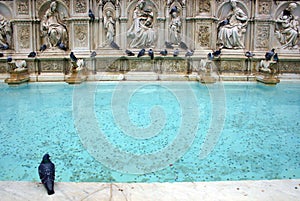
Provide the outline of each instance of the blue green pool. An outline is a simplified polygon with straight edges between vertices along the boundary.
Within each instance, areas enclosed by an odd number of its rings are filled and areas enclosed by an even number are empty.
[[[275,86],[267,86],[260,83],[238,82],[219,83],[207,86],[194,82],[143,82],[100,82],[98,83],[86,83],[76,86],[63,83],[31,83],[13,87],[0,82],[0,180],[23,181],[39,181],[37,169],[44,153],[49,153],[56,166],[56,181],[77,182],[174,182],[241,180],[286,179],[300,178],[300,83],[287,83],[283,82]],[[167,146],[171,147],[178,136],[183,123],[197,121],[195,129],[187,132],[192,138],[175,160],[168,160],[168,155],[163,155],[166,159],[162,167],[151,169],[151,161],[137,163],[147,167],[145,173],[129,173],[118,167],[114,168],[114,161],[110,159],[110,164],[100,160],[87,149],[82,133],[85,128],[87,133],[91,132],[89,122],[95,122],[100,131],[105,135],[105,140],[123,153],[139,156],[146,156],[150,154],[160,156],[160,151]],[[220,129],[220,133],[215,133],[210,152],[204,157],[199,157],[210,132]],[[81,102],[90,104],[93,112],[94,121],[86,116],[78,116],[76,112],[81,105]],[[94,138],[95,149],[103,155],[107,154],[103,139]],[[190,110],[199,115],[196,119],[188,115]],[[83,122],[87,125],[82,131],[78,125]],[[133,136],[130,132],[137,129],[138,136]],[[188,113],[183,115],[183,107],[187,107]],[[158,112],[151,116],[154,107]],[[130,87],[136,90],[126,92]],[[219,94],[220,87],[224,94]],[[193,98],[197,102],[190,102]],[[217,108],[214,104],[221,104]],[[132,158],[128,162],[136,160]],[[126,110],[121,112],[125,106]]]

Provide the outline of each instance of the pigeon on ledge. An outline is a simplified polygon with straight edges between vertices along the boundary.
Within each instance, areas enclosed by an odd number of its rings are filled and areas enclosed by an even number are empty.
[[[47,191],[48,195],[51,195],[55,193],[54,190],[55,171],[55,165],[51,162],[49,154],[45,154],[38,168],[38,171],[41,182],[43,183]]]

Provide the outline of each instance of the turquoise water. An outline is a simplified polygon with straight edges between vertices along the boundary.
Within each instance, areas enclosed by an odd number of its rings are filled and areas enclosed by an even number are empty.
[[[162,86],[159,82],[145,83],[141,86],[139,82],[105,82],[103,83],[87,83],[80,85],[80,90],[85,91],[95,89],[93,98],[94,116],[100,129],[105,135],[107,140],[117,148],[127,153],[142,155],[153,153],[157,153],[166,146],[171,145],[178,135],[182,121],[182,106],[190,104],[189,100],[194,97],[177,98],[174,89],[184,92],[188,84],[194,94],[197,104],[188,106],[199,114],[196,131],[190,145],[186,150],[176,161],[165,164],[160,169],[141,174],[130,174],[119,171],[117,167],[112,169],[97,159],[84,148],[75,118],[74,111],[78,100],[74,99],[74,91],[78,93],[77,87],[61,83],[32,83],[15,87],[10,87],[5,84],[0,84],[0,180],[27,181],[39,181],[37,169],[44,153],[49,153],[56,166],[56,181],[95,182],[162,182],[245,180],[278,179],[300,178],[300,83],[281,83],[275,86],[268,86],[258,83],[223,83],[225,99],[214,101],[223,94],[218,95],[221,83],[212,85],[208,88],[204,85],[197,83],[167,82],[172,88]],[[118,114],[124,119],[129,118],[128,126],[149,130],[152,124],[161,126],[153,135],[144,139],[132,137],[126,129],[115,121]],[[127,106],[128,111],[127,115],[114,113],[111,107],[118,107],[112,104],[113,99],[120,103],[125,99],[117,89],[121,86],[133,87],[140,86],[133,92],[128,92],[131,98]],[[221,126],[221,133],[216,134],[212,151],[204,158],[199,157],[210,129],[215,130]],[[159,111],[164,111],[156,118],[166,119],[162,125],[149,115],[155,105]],[[223,110],[214,110],[212,103],[224,106]],[[96,148],[101,151],[103,142],[95,140]],[[217,113],[219,120],[213,121],[213,113]],[[83,92],[82,101],[90,99]],[[224,119],[219,117],[218,113],[224,113]],[[150,164],[140,164],[146,166]]]

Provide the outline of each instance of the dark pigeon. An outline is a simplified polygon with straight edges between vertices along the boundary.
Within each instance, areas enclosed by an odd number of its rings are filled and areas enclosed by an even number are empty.
[[[254,56],[255,56],[255,54],[249,51],[248,50],[245,54],[246,57],[251,58]]]
[[[138,57],[144,56],[145,54],[145,49],[143,48],[144,49],[140,50],[137,56]]]
[[[217,30],[218,29],[219,31],[220,27],[221,27],[225,25],[229,24],[229,20],[227,19],[224,20],[218,24]]]
[[[185,57],[188,57],[193,56],[194,52],[193,50],[188,50],[185,55]]]
[[[97,53],[94,51],[93,51],[90,56],[91,57],[93,58],[96,57]]]
[[[55,193],[54,190],[55,171],[55,165],[51,162],[49,154],[45,154],[38,168],[38,171],[41,182],[43,183],[47,191],[48,195],[51,195]]]
[[[77,60],[78,60],[74,54],[74,52],[71,52],[70,54],[70,58],[73,62],[77,62]]]
[[[219,57],[221,53],[221,47],[219,50],[213,51],[212,55],[215,57]]]
[[[179,45],[180,48],[186,50],[188,49],[187,45],[183,42],[181,41]]]
[[[169,53],[168,52],[166,49],[162,51],[160,51],[160,55],[165,56]]]
[[[214,57],[212,53],[208,53],[207,57],[209,60],[213,60]]]
[[[10,56],[7,57],[7,62],[12,62],[12,57]]]
[[[110,44],[110,46],[114,49],[119,50],[120,48],[113,40]]]
[[[165,44],[166,48],[170,49],[174,49],[175,48],[171,45],[173,44],[169,42],[165,42]]]
[[[43,44],[40,48],[41,53],[42,52],[45,51],[47,47],[46,44]]]
[[[177,57],[179,55],[179,51],[180,50],[176,49],[173,54],[174,57]]]
[[[266,52],[265,57],[266,61],[267,61],[271,60],[275,53],[275,49],[274,48],[270,51]]]
[[[29,57],[33,58],[36,57],[36,53],[33,51],[34,52],[30,52],[28,56]]]
[[[126,48],[125,52],[127,55],[128,56],[134,56],[135,54],[131,51],[127,49]]]
[[[89,9],[88,16],[90,17],[90,21],[93,22],[94,22],[95,18],[95,16],[92,11],[93,10]]]
[[[277,61],[279,61],[278,54],[276,52],[273,57],[273,61],[279,62]]]
[[[5,44],[4,45],[0,45],[0,49],[5,50],[9,49],[9,46]]]
[[[59,49],[66,51],[67,51],[67,47],[62,43],[60,42],[58,45]]]
[[[154,58],[154,53],[152,49],[149,49],[148,54],[151,58],[152,61]]]
[[[177,6],[175,6],[171,8],[170,13],[171,14],[174,12],[178,12],[178,10]]]
[[[0,57],[3,57],[5,55],[2,53],[0,53]]]

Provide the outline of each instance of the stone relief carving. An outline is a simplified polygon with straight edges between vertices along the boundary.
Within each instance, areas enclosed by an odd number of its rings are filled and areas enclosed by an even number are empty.
[[[68,41],[68,34],[67,27],[63,20],[61,19],[60,14],[57,9],[57,3],[58,2],[54,1],[50,4],[50,7],[46,12],[43,18],[41,23],[41,27],[42,37],[46,37],[48,44],[51,48],[56,47],[64,46],[67,47]]]
[[[202,25],[198,24],[197,41],[201,47],[209,47],[210,45],[210,39],[211,33],[210,35],[211,31],[210,26],[206,25]]]
[[[45,0],[36,0],[38,10],[40,10],[41,6],[47,1]],[[62,2],[67,6],[70,5],[70,0],[59,0]]]
[[[186,0],[177,0],[183,7],[186,3]],[[167,0],[167,5],[169,6],[176,1],[174,0]]]
[[[257,26],[256,37],[257,35],[256,42],[256,48],[266,48],[268,47],[270,31],[270,26],[266,24],[262,24],[262,25]]]
[[[244,34],[245,36],[247,26],[248,18],[247,16],[241,8],[237,7],[237,1],[235,0],[230,0],[231,9],[225,19],[220,21],[218,25],[218,42],[222,47],[232,49],[237,49],[244,48]]]
[[[258,13],[261,14],[268,15],[270,14],[271,6],[271,2],[269,1],[259,1],[258,6]]]
[[[146,6],[146,2],[143,0],[139,0],[133,12],[133,21],[127,33],[127,36],[132,39],[129,45],[129,47],[134,48],[145,48],[153,46],[156,39],[156,34],[153,28],[153,17],[154,19],[153,8],[150,6]]]
[[[178,45],[181,41],[181,19],[179,15],[179,11],[177,7],[176,6],[172,8],[170,12],[171,20],[171,22],[169,26],[169,39],[171,44],[173,44]]]
[[[78,47],[87,47],[88,41],[87,42],[88,38],[88,26],[85,24],[77,24],[73,27],[75,27],[75,46]]]
[[[202,0],[204,1],[199,1],[199,13],[209,13],[210,11],[211,5],[210,0]]]
[[[18,32],[17,30],[18,36],[18,42],[19,48],[24,49],[29,49],[30,47],[30,26],[28,25],[22,25],[18,27]]]
[[[300,33],[300,29],[299,25],[298,16],[293,15],[293,11],[297,8],[297,4],[295,3],[290,3],[287,8],[283,10],[281,14],[278,17],[276,21],[278,26],[276,31],[275,34],[279,40],[282,46],[281,47],[283,48],[298,49],[298,44],[297,46],[298,41],[298,37]]]
[[[29,3],[28,0],[21,0],[17,1],[17,13],[20,15],[28,15],[29,13],[29,5],[28,7]]]
[[[115,32],[115,21],[113,17],[113,14],[111,10],[107,10],[105,13],[104,20],[104,26],[106,34],[106,41],[105,41],[107,46],[111,44],[114,40]]]
[[[12,27],[10,21],[0,14],[0,49],[1,49],[5,50],[10,48],[11,44],[12,31]]]
[[[84,0],[76,0],[75,7],[75,12],[78,13],[85,13],[87,9],[86,1]]]

